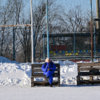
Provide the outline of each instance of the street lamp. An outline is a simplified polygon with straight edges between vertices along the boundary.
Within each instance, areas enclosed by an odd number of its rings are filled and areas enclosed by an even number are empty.
[[[92,13],[92,0],[90,0],[91,12],[91,21],[90,25],[91,29],[91,59],[93,63],[93,35],[92,28],[93,30],[92,21],[92,16],[93,18]]]
[[[49,58],[49,24],[48,11],[48,0],[46,0],[46,22],[47,34],[47,58]]]
[[[32,0],[30,0],[31,8],[31,53],[32,51],[31,57],[32,55],[31,63],[33,64],[34,60],[34,56],[33,58],[34,52],[34,48],[33,43],[34,45],[33,35],[34,37],[33,32],[33,15],[32,4]]]

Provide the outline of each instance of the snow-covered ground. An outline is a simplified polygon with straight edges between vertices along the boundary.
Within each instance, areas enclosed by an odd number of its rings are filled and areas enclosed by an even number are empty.
[[[30,81],[31,73],[31,64],[29,63],[21,63],[10,61],[9,59],[0,56],[0,100],[99,100],[99,97],[100,85],[96,86],[77,86],[76,80],[77,72],[77,63],[75,63],[71,61],[55,61],[55,63],[60,63],[60,77],[61,81],[60,82],[61,86],[59,87],[35,87],[31,88],[31,79]],[[82,60],[81,62],[83,62]]]
[[[2,87],[4,86],[0,87],[0,100],[100,100],[100,86],[74,86],[58,87],[33,87],[35,88],[27,87],[14,87],[16,86],[9,87]]]

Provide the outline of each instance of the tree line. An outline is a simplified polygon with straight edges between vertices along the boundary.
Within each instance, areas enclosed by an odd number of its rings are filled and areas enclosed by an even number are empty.
[[[70,32],[85,32],[90,33],[90,13],[87,11],[83,16],[81,7],[78,5],[73,9],[71,9],[67,12],[64,11],[62,6],[55,5],[56,0],[50,0],[49,3],[49,33],[52,34],[63,33],[61,34]],[[13,60],[13,31],[15,34],[15,47],[16,61],[21,62],[31,62],[31,28],[29,27],[0,27],[0,56],[3,56],[8,58],[9,59]],[[29,24],[31,23],[30,9],[29,12],[27,9],[27,12],[23,11],[23,9],[27,0],[7,0],[5,4],[6,5],[0,5],[0,24],[3,25]],[[35,56],[36,60],[41,58],[43,54],[43,36],[42,38],[43,31],[43,29],[45,34],[46,32],[46,4],[45,0],[40,0],[40,2],[38,4],[33,6],[33,22],[34,28],[33,26],[34,31],[35,39],[34,37],[35,42],[34,47],[35,45]],[[66,38],[64,42],[66,44],[70,46],[72,41],[71,38]],[[56,38],[56,43],[62,44],[62,41],[58,38]],[[85,41],[84,40],[84,39],[80,41],[80,38],[77,38],[77,43]],[[50,42],[52,42],[52,39],[50,39]],[[46,40],[45,38],[45,42],[46,44]]]

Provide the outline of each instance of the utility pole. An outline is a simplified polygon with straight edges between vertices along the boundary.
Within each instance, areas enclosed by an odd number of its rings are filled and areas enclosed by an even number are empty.
[[[75,35],[76,31],[74,29],[74,37],[73,41],[74,47],[74,58],[76,58],[75,53],[76,53],[75,50]]]
[[[100,18],[100,15],[99,4],[100,3],[99,0],[96,0],[96,5],[97,9],[96,7],[97,11],[96,15],[97,13],[97,19]],[[97,27],[95,28],[99,29],[100,25],[100,22],[98,20],[97,23]]]
[[[93,63],[93,31],[92,33],[93,28],[92,23],[93,25],[92,19],[93,15],[92,17],[92,0],[90,0],[91,12],[91,20],[90,25],[91,29],[90,27],[91,31],[90,29],[91,33],[91,59]]]
[[[48,0],[46,0],[46,24],[47,28],[46,26],[47,30],[47,58],[49,58],[49,24],[48,11]]]
[[[34,48],[33,43],[34,45],[33,35],[34,37],[33,32],[33,13],[32,4],[32,0],[30,0],[31,8],[31,58],[32,56],[31,61],[32,65],[34,61],[34,56],[33,58],[34,54]]]

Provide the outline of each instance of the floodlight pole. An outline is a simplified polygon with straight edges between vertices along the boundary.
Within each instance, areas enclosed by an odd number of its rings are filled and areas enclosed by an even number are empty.
[[[49,22],[48,18],[49,20],[48,15],[48,0],[46,0],[46,24],[47,28],[46,26],[47,30],[47,58],[49,58]]]
[[[30,0],[31,8],[31,58],[32,56],[31,61],[32,65],[34,61],[34,56],[33,58],[34,54],[34,48],[33,43],[34,45],[34,41],[33,38],[34,40],[33,35],[34,37],[33,32],[33,13],[32,4],[32,0]]]
[[[93,15],[92,17],[92,0],[90,0],[91,12],[91,21],[90,25],[91,29],[90,27],[91,31],[91,59],[93,63],[93,34],[92,30],[93,28],[92,23],[93,25],[92,19]]]
[[[96,15],[97,13],[97,18],[100,18],[100,12],[99,5],[100,1],[98,0],[96,0],[96,5],[97,11]],[[100,21],[97,21],[97,27],[95,28],[99,29],[100,27]]]

